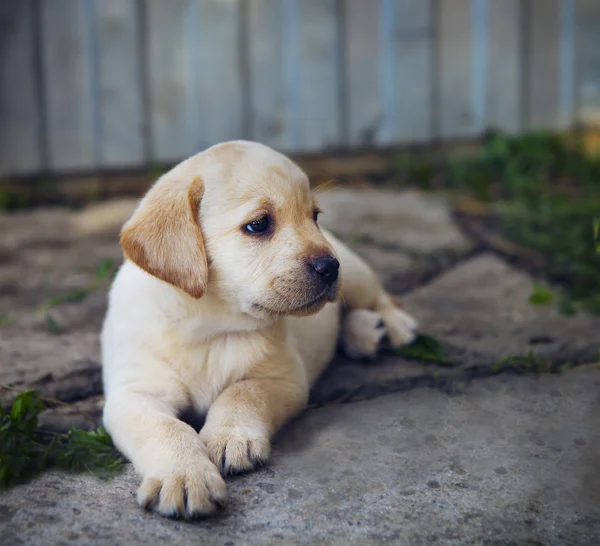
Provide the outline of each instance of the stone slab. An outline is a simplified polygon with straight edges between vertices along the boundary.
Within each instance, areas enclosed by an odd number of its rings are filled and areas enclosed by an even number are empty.
[[[468,260],[433,280],[430,284],[417,289],[403,298],[406,308],[416,316],[425,332],[449,344],[463,354],[462,361],[468,363],[484,362],[518,354],[522,355],[532,352],[541,357],[553,360],[573,363],[598,360],[600,353],[600,317],[580,313],[574,317],[560,316],[554,304],[539,306],[531,305],[528,300],[532,292],[533,280],[529,275],[509,265],[499,257],[486,253]]]
[[[277,438],[271,462],[260,471],[229,479],[230,499],[225,512],[218,518],[190,523],[165,519],[142,511],[134,502],[138,480],[131,471],[107,483],[92,477],[49,473],[33,482],[0,494],[0,545],[49,545],[67,544],[124,545],[146,543],[243,545],[292,544],[506,545],[529,544],[585,546],[600,543],[600,430],[597,425],[600,412],[600,369],[579,369],[562,376],[545,375],[539,378],[498,377],[475,382],[460,394],[450,396],[437,390],[418,389],[353,404],[337,405],[310,411],[291,424]]]
[[[440,197],[415,190],[393,191],[352,188],[337,188],[330,191],[324,191],[317,193],[319,205],[324,212],[320,220],[321,224],[346,240],[373,241],[381,245],[394,247],[418,255],[425,255],[442,252],[465,254],[474,249],[474,243],[461,232],[454,221],[447,201]]]

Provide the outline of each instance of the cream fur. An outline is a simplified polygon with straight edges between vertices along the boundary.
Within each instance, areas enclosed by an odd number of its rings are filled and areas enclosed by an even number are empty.
[[[120,450],[131,460],[143,479],[138,494],[139,504],[165,515],[191,517],[211,513],[226,500],[226,486],[220,474],[248,470],[268,459],[271,437],[283,423],[304,408],[310,388],[334,354],[340,331],[344,337],[342,344],[353,357],[372,356],[383,333],[380,318],[394,346],[412,341],[417,323],[393,303],[370,268],[330,234],[321,231],[313,220],[314,199],[305,174],[286,157],[258,143],[238,141],[220,144],[186,160],[157,181],[125,225],[121,237],[126,259],[112,286],[101,341],[106,403],[103,422]],[[341,283],[327,292],[316,286],[306,261],[324,253],[336,255],[341,264]],[[268,213],[276,226],[269,237],[256,237],[243,233],[243,225]],[[179,413],[188,408],[208,415],[200,433],[178,419]]]

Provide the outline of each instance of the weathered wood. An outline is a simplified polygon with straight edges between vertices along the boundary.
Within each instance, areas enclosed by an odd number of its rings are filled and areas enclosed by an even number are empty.
[[[46,168],[57,173],[175,162],[220,140],[249,137],[290,152],[320,151],[331,147],[387,146],[479,135],[489,125],[508,132],[562,127],[578,116],[585,121],[600,119],[600,7],[595,0],[251,0],[5,0],[0,7],[0,175],[36,174]],[[571,7],[575,6],[575,26],[570,25]]]
[[[300,0],[298,4],[299,27],[298,31],[299,47],[298,73],[294,83],[288,82],[288,85],[299,85],[297,122],[298,126],[298,138],[297,147],[307,151],[339,146],[341,136],[340,127],[338,62],[339,58],[336,0]]]
[[[140,38],[139,19],[136,8],[136,0],[95,0],[98,31],[99,104],[101,119],[100,161],[102,166],[132,166],[141,165],[144,161],[144,127],[142,95]]]
[[[35,35],[33,5],[32,0],[9,0],[0,4],[0,175],[11,173],[25,173],[34,172],[42,167],[42,153],[40,147],[40,110],[36,93],[37,83],[35,71],[35,56],[34,45]]]
[[[487,18],[489,31],[487,80],[486,93],[486,124],[490,127],[513,133],[519,131],[521,127],[522,99],[521,86],[523,39],[521,35],[522,16],[521,0],[488,0],[489,4]]]
[[[45,106],[50,168],[58,170],[83,169],[91,169],[97,167],[97,122],[94,89],[93,16],[89,8],[91,4],[77,0],[40,1],[42,28],[42,41],[43,67],[45,86]]]
[[[577,95],[575,99],[577,107],[577,117],[585,123],[598,123],[600,119],[600,3],[596,0],[575,0],[575,34],[578,39],[576,46],[576,54],[578,61],[578,68]]]
[[[345,30],[346,42],[346,79],[343,83],[346,87],[348,110],[348,141],[351,146],[374,146],[378,140],[382,116],[380,85],[380,67],[379,58],[381,37],[380,32],[380,15],[378,10],[374,9],[372,4],[363,0],[346,0],[344,8],[346,26]]]
[[[408,141],[421,141],[431,136],[432,120],[432,45],[434,35],[432,29],[434,19],[431,0],[416,2],[409,0],[382,0],[380,4],[380,21],[381,33],[380,68],[381,126],[377,141],[381,144],[401,143]]]
[[[279,0],[249,0],[248,5],[248,22],[250,89],[250,126],[251,138],[279,148],[291,148],[289,132],[289,121],[286,117],[284,102],[284,66],[283,61],[284,43],[283,20],[283,2]]]
[[[190,86],[188,107],[191,126],[191,137],[195,152],[221,141],[243,137],[243,93],[241,73],[240,0],[192,0],[190,18],[187,22],[189,30],[187,36],[187,51],[189,56]]]
[[[190,81],[190,53],[188,49],[188,36],[191,25],[189,21],[190,12],[188,0],[147,0],[147,30],[148,54],[149,96],[151,152],[154,161],[161,162],[178,160],[192,153],[196,147],[192,139],[192,127],[194,122],[190,117],[189,109],[191,88]]]
[[[471,0],[438,0],[439,14],[438,45],[439,67],[440,130],[441,136],[446,138],[472,135],[476,130],[475,124],[474,101],[472,85],[472,57],[471,42],[472,38],[471,11]]]
[[[431,0],[393,0],[395,4],[396,16],[396,24],[399,31],[413,31],[417,29],[421,29],[428,28],[431,22],[431,16],[432,4]]]
[[[148,0],[148,24],[151,129],[153,155],[157,161],[177,160],[222,140],[242,137],[243,124],[240,46],[239,41],[240,0],[225,2],[214,0],[179,0],[167,3],[160,0]]]
[[[559,52],[561,35],[560,28],[561,0],[529,0],[529,13],[526,30],[526,35],[529,41],[527,50],[529,54],[527,64],[526,77],[528,77],[527,92],[526,129],[546,129],[555,128],[559,125],[560,85],[560,57]]]
[[[395,89],[397,120],[394,140],[396,143],[421,142],[431,138],[432,122],[432,58],[434,34],[433,29],[434,17],[431,0],[395,0],[396,17],[397,27],[394,32],[395,40]]]

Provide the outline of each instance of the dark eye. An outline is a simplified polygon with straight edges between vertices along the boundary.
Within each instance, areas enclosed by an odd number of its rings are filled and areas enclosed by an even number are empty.
[[[263,233],[268,229],[270,225],[270,221],[268,216],[264,216],[257,220],[251,222],[245,225],[245,231],[252,233]]]
[[[313,217],[314,221],[316,222],[318,219],[319,213],[320,215],[322,211],[320,209],[316,208],[315,210],[314,208]]]

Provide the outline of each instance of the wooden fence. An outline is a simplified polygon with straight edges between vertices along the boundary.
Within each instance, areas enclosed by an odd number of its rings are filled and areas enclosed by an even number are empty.
[[[1,0],[0,5],[0,175],[130,168],[175,161],[221,140],[237,138],[256,139],[287,151],[316,151],[396,145],[478,135],[490,125],[509,132],[566,126],[578,119],[592,119],[600,109],[600,0]]]

